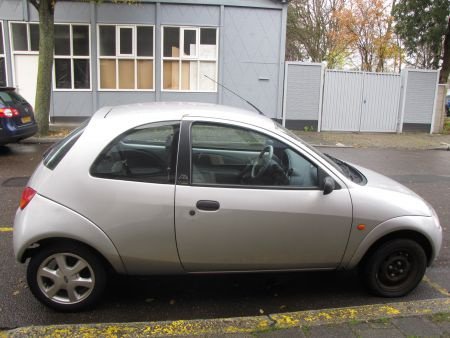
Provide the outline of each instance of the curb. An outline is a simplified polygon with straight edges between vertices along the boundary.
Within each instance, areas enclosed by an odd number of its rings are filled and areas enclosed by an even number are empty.
[[[54,143],[59,141],[63,139],[64,138],[58,137],[41,137],[43,138],[37,137],[31,137],[20,141],[20,143],[27,144],[45,144]]]
[[[143,323],[117,323],[101,324],[37,326],[25,327],[7,331],[0,331],[0,337],[40,337],[44,336],[61,337],[149,337],[215,335],[252,333],[301,327],[306,327],[353,322],[363,322],[380,319],[429,315],[444,312],[450,312],[450,297],[428,300],[370,305],[351,307],[264,315],[249,317],[240,317],[224,319],[185,320]]]
[[[348,145],[335,145],[319,144],[310,144],[314,147],[319,148],[354,148],[354,146]]]

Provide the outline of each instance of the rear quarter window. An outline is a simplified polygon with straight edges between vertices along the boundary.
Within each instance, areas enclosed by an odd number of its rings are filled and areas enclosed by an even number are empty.
[[[62,140],[58,142],[53,146],[44,154],[43,163],[48,169],[52,170],[56,168],[56,167],[69,151],[81,136],[90,120],[86,120],[88,121],[83,122],[80,126],[71,132],[67,137]]]
[[[11,105],[23,103],[27,103],[25,99],[18,94],[12,91],[0,91],[0,104],[7,105]]]
[[[168,121],[166,122],[154,123],[134,128],[119,136],[106,147],[92,165],[90,172],[92,176],[105,179],[133,181],[139,182],[165,184],[175,184],[176,159],[178,147],[180,121]]]

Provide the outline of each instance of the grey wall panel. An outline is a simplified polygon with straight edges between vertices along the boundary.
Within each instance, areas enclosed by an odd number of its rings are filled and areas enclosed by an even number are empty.
[[[38,22],[39,20],[39,16],[38,12],[34,6],[30,5],[28,5],[28,11],[29,19],[27,19],[31,22]]]
[[[156,4],[149,4],[139,3],[131,5],[119,4],[103,3],[98,5],[97,10],[97,22],[100,23],[134,24],[155,24],[155,16]]]
[[[287,120],[318,120],[319,116],[320,103],[321,99],[322,69],[322,65],[293,64],[288,64],[286,96],[286,110],[285,112]]]
[[[90,22],[90,3],[80,3],[71,1],[69,2],[63,2],[59,1],[55,8],[55,21],[58,22],[86,22],[86,23]]]
[[[155,101],[155,92],[98,92],[98,102],[99,108],[106,106],[114,106],[118,105],[138,103],[151,102]]]
[[[408,70],[406,81],[406,91],[404,117],[404,123],[416,123],[431,124],[435,98],[437,80],[437,71],[428,72]]]
[[[202,5],[206,3],[213,5],[220,5],[240,7],[261,8],[267,8],[280,9],[284,6],[286,8],[288,3],[282,4],[281,0],[280,1],[276,0],[206,0],[145,0],[139,0],[142,2],[146,3],[158,2],[170,4],[178,4],[182,3],[187,4],[197,4]]]
[[[222,53],[224,53],[223,76],[223,83],[257,106],[269,117],[279,117],[281,112],[278,112],[278,90],[279,72],[281,71],[279,42],[281,33],[282,11],[278,10],[225,7],[224,27],[222,31],[224,42]],[[223,103],[248,109],[252,109],[243,101],[226,91],[223,91]]]
[[[161,4],[161,24],[165,25],[169,24],[180,25],[195,25],[218,26],[220,22],[220,6],[182,5]]]
[[[90,5],[88,2],[66,1],[58,1],[55,8],[55,22],[60,23],[64,22],[75,23],[90,23]],[[37,11],[33,6],[29,5],[30,21],[39,21],[39,17]]]
[[[23,20],[24,18],[24,14],[21,0],[0,0],[0,20]]]
[[[53,92],[52,97],[52,101],[53,109],[52,116],[91,116],[94,111],[92,104],[92,92]]]
[[[192,93],[172,92],[161,92],[161,95],[160,100],[163,101],[174,101],[195,102],[217,103],[217,94],[215,93]]]

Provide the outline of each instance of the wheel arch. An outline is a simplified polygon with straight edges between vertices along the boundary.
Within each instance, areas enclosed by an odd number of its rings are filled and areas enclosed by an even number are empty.
[[[399,239],[409,239],[414,241],[420,245],[424,250],[427,260],[428,265],[430,265],[432,261],[433,257],[433,249],[429,239],[419,232],[414,230],[398,230],[383,236],[374,242],[366,251],[363,256],[357,264],[362,266],[369,256],[382,245],[387,242],[392,240]]]
[[[113,242],[103,230],[91,221],[80,214],[66,207],[38,194],[36,195],[26,208],[17,212],[14,224],[13,241],[14,252],[17,260],[23,263],[27,257],[24,253],[27,252],[27,255],[33,254],[33,249],[42,245],[61,240],[76,242],[89,247],[96,252],[108,262],[119,273],[127,273],[125,266],[119,253]]]
[[[352,257],[345,261],[341,268],[348,269],[352,269],[359,265],[363,259],[385,242],[394,239],[401,238],[405,238],[413,240],[423,247],[426,255],[428,267],[433,262],[440,250],[442,239],[442,231],[440,227],[436,225],[432,217],[418,216],[403,216],[388,220],[375,227],[357,243],[350,244],[354,247],[348,254]],[[356,236],[357,233],[353,232],[352,236]]]
[[[106,270],[109,272],[119,273],[113,265],[102,253],[92,246],[88,244],[78,240],[70,238],[64,237],[51,237],[49,238],[44,238],[36,242],[30,247],[27,248],[23,253],[20,261],[23,263],[28,259],[44,248],[55,245],[62,245],[66,244],[71,245],[81,246],[86,248],[95,254],[101,260],[104,265]]]

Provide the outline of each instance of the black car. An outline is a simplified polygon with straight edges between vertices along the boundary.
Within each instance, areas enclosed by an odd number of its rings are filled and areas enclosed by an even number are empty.
[[[12,88],[8,87],[0,87],[0,145],[17,142],[28,137],[32,136],[37,132],[38,128],[35,120],[32,106]]]

